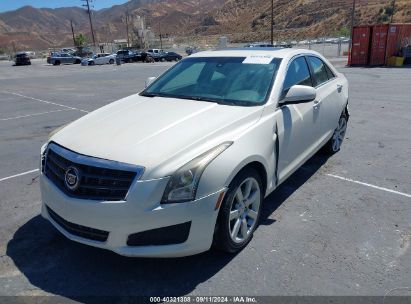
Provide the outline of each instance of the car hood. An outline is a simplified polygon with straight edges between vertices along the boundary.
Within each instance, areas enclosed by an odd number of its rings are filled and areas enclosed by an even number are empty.
[[[260,118],[262,111],[262,107],[250,107],[230,106],[207,102],[169,98],[154,97],[154,98],[132,95],[93,112],[70,124],[55,134],[50,140],[66,148],[81,154],[145,167],[144,179],[156,178],[165,176],[202,153],[226,141],[233,141]]]

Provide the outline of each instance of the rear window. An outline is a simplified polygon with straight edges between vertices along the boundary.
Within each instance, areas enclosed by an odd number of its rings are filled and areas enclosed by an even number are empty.
[[[314,78],[316,82],[317,87],[318,86],[328,81],[329,79],[329,75],[327,71],[327,68],[324,62],[320,59],[316,57],[309,56],[308,59],[309,62],[314,74]]]

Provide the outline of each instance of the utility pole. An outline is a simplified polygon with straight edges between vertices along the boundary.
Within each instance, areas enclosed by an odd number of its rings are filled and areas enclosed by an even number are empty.
[[[390,23],[393,23],[395,11],[396,0],[393,0],[392,3],[392,12],[391,19]]]
[[[127,47],[131,46],[130,45],[129,34],[129,24],[128,26],[129,17],[128,13],[126,13],[125,18],[126,25],[127,41]]]
[[[87,11],[89,18],[90,25],[92,36],[94,48],[96,45],[94,33],[93,27],[92,20],[91,16],[90,3],[93,0],[80,0],[86,3],[82,5],[87,8]]]
[[[274,40],[274,34],[273,30],[274,18],[274,0],[271,0],[271,20],[270,24],[271,32],[271,43],[273,46]]]
[[[352,49],[352,44],[354,28],[355,18],[355,12],[356,4],[356,0],[353,0],[352,14],[351,17],[351,34],[349,46],[349,50],[351,53]]]
[[[74,46],[76,46],[75,36],[74,33],[73,24],[72,20],[70,20],[71,26],[72,35]]]
[[[161,26],[161,20],[159,23],[160,38],[160,48],[162,51],[163,47],[162,39]]]

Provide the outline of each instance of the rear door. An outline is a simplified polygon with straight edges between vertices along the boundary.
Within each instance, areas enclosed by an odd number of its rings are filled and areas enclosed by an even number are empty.
[[[317,145],[322,144],[333,132],[337,126],[340,115],[342,110],[340,105],[344,104],[343,97],[343,86],[345,85],[332,71],[323,60],[315,56],[307,56],[313,78],[314,85],[317,91],[316,106],[314,109],[319,117],[319,122],[317,128],[319,132],[316,136],[315,141]]]
[[[61,59],[61,63],[65,64],[67,63],[71,63],[70,60],[70,58],[68,54],[63,53],[60,55]]]

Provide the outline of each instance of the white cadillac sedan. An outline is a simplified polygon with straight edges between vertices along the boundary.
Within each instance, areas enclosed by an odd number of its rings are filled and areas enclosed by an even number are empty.
[[[187,256],[205,251],[214,246],[228,252],[240,251],[250,241],[257,226],[265,198],[321,148],[331,153],[339,151],[346,132],[348,117],[348,84],[346,78],[318,53],[309,50],[253,48],[203,52],[194,54],[175,65],[155,80],[150,78],[144,91],[117,101],[91,113],[55,132],[41,149],[41,171],[42,215],[69,239],[89,245],[110,250],[125,256],[165,257]]]
[[[116,54],[101,53],[101,54],[94,55],[92,58],[88,58],[84,59],[83,58],[82,65],[88,66],[86,65],[97,65],[114,64],[114,63],[116,59]]]

